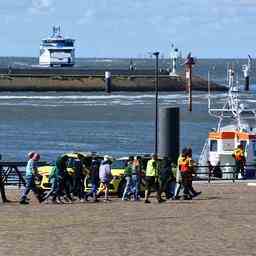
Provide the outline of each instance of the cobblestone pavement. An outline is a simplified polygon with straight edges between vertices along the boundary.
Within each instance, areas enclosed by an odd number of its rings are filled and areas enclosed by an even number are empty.
[[[30,205],[20,205],[16,202],[5,204],[0,203],[0,255],[24,255],[28,256],[47,255],[51,256],[60,255],[112,256],[135,255],[141,256],[148,255],[192,255],[199,256],[256,255],[256,234],[255,230],[256,220],[256,187],[250,187],[245,184],[236,184],[200,185],[196,184],[196,189],[204,192],[199,197],[191,201],[170,201],[160,204],[152,197],[152,204],[145,204],[141,202],[124,202],[114,197],[110,203],[78,203],[61,205],[43,204],[39,205],[33,196]],[[9,190],[8,194],[9,198],[14,200],[18,195],[17,191]]]

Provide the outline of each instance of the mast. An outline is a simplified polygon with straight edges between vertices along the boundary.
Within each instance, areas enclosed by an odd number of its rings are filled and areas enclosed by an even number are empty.
[[[245,109],[243,105],[244,104],[240,104],[239,95],[239,84],[237,80],[235,83],[235,72],[232,66],[229,66],[227,71],[227,75],[228,91],[226,100],[222,108],[212,108],[210,102],[210,90],[208,93],[208,111],[210,115],[216,117],[218,120],[217,131],[220,131],[223,119],[228,118],[236,121],[236,130],[240,131],[242,129],[241,120],[241,114],[242,112],[253,113],[255,119],[255,111],[252,109]],[[210,75],[208,72],[208,80],[210,80]]]

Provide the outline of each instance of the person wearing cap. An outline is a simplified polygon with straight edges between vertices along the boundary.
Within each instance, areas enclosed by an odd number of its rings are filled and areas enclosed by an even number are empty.
[[[111,161],[109,157],[110,156],[104,156],[104,160],[101,163],[99,170],[99,176],[100,180],[103,185],[103,190],[105,191],[105,195],[104,202],[110,201],[109,198],[109,184],[112,178],[111,169]]]
[[[39,191],[36,186],[35,181],[35,177],[37,173],[37,161],[39,161],[40,157],[40,156],[38,153],[34,152],[30,152],[28,155],[29,159],[26,168],[26,185],[25,190],[20,200],[20,204],[29,204],[29,202],[27,200],[27,196],[31,190],[33,191],[37,198],[40,204],[42,202],[41,193],[40,195]]]
[[[146,171],[145,184],[145,203],[151,203],[149,200],[149,196],[151,192],[151,189],[155,187],[158,194],[158,180],[157,182],[158,176],[158,163],[157,156],[154,154],[153,153],[151,160],[150,159],[147,163]],[[161,202],[163,201],[158,199],[158,201]]]

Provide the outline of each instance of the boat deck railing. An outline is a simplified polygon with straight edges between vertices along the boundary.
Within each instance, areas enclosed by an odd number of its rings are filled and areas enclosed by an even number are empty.
[[[241,176],[241,173],[237,173],[236,166],[234,165],[230,165],[226,164],[228,165],[219,165],[215,166],[209,165],[198,165],[194,167],[195,169],[194,180],[203,181],[207,180],[208,182],[209,183],[213,181],[220,180],[228,180],[233,181],[233,184],[236,180],[247,179],[255,179],[256,175],[256,165],[245,165],[244,172],[244,177]]]

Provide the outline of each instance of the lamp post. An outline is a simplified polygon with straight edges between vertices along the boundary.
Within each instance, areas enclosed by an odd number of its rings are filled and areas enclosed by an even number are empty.
[[[158,93],[159,81],[158,66],[159,52],[155,52],[152,54],[156,57],[155,68],[155,146],[154,153],[157,157],[158,155]]]

